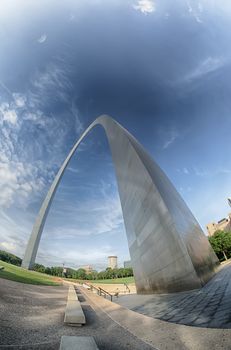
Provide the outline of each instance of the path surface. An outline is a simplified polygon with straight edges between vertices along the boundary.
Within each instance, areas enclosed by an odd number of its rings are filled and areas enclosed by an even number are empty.
[[[214,328],[231,328],[231,262],[218,272],[213,279],[208,282],[202,289],[187,292],[157,295],[125,295],[113,300],[115,302],[129,309],[148,316],[170,322],[187,325]]]
[[[67,287],[63,286],[57,287],[39,286],[35,286],[18,283],[8,280],[0,279],[0,349],[21,349],[58,350],[60,341],[62,335],[70,335],[93,336],[100,350],[153,350],[153,348],[133,335],[115,322],[96,305],[91,303],[87,296],[81,296],[80,299],[86,318],[87,324],[82,327],[76,327],[64,326],[63,321],[67,295]]]

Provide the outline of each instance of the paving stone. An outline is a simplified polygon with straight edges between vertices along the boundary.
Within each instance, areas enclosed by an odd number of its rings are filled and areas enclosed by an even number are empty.
[[[131,309],[149,316],[182,324],[206,327],[218,328],[220,327],[231,328],[231,264],[228,264],[219,271],[216,276],[205,285],[201,290],[182,293],[177,293],[166,295],[155,295],[147,302],[141,302],[139,305],[139,300],[142,300],[142,296],[136,296],[133,298],[137,298],[137,305]],[[121,300],[119,297],[118,301],[119,305]],[[126,301],[125,303],[120,305],[126,306]],[[124,300],[129,297],[127,295]]]

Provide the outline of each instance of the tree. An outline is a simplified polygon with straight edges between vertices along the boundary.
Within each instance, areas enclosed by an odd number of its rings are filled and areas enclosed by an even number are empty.
[[[43,265],[36,263],[33,265],[33,270],[38,272],[45,273],[46,269],[47,268]]]
[[[223,231],[219,230],[215,232],[213,236],[209,237],[209,241],[211,245],[218,257],[220,261],[224,260],[225,259],[226,260],[231,257],[231,232],[225,232]]]
[[[7,252],[2,250],[0,250],[0,260],[1,260],[14,265],[19,266],[21,265],[22,259],[13,254]]]
[[[84,269],[80,268],[77,270],[77,278],[82,280],[86,279],[86,273]]]

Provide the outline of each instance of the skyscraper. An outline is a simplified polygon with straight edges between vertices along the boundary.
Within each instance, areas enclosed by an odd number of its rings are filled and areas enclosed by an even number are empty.
[[[108,256],[108,267],[112,269],[113,269],[117,268],[117,256]]]

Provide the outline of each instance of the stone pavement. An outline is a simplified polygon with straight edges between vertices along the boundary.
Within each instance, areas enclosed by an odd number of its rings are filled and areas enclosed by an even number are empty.
[[[155,318],[170,322],[187,325],[194,326],[214,328],[231,328],[231,262],[222,268],[202,289],[186,292],[156,295],[125,295],[113,300],[122,306],[142,314]]]

